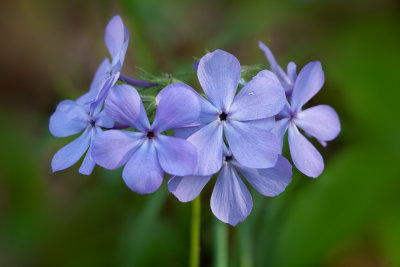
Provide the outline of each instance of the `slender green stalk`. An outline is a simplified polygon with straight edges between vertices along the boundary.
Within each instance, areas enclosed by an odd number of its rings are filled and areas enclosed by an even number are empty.
[[[195,199],[193,200],[192,205],[192,211],[191,232],[190,253],[189,266],[192,267],[199,267],[200,259],[200,224],[201,208],[200,195]]]
[[[216,220],[215,227],[215,245],[216,243],[215,252],[215,266],[218,267],[227,267],[228,265],[228,229],[226,225],[218,220]]]

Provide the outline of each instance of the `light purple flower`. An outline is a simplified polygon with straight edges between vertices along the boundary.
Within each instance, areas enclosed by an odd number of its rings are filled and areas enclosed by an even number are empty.
[[[292,168],[289,162],[283,157],[279,155],[275,166],[270,168],[260,169],[249,168],[242,165],[234,158],[231,152],[224,149],[224,156],[220,159],[222,166],[212,193],[211,200],[211,209],[215,216],[220,220],[234,226],[238,223],[243,221],[250,214],[253,204],[250,193],[237,172],[238,171],[257,191],[263,195],[272,197],[280,194],[291,181],[292,172]],[[182,202],[187,202],[196,198],[206,184],[210,179],[212,175],[202,176],[192,176],[183,177],[177,176],[171,177],[168,183],[168,189]]]
[[[324,81],[324,74],[320,62],[316,61],[307,64],[300,72],[293,86],[293,91],[290,102],[286,104],[284,108],[279,114],[282,119],[278,121],[274,131],[282,142],[286,130],[288,130],[288,138],[290,151],[292,159],[296,167],[303,173],[308,176],[316,178],[321,174],[324,168],[324,164],[322,156],[317,150],[299,131],[297,127],[300,127],[308,135],[315,138],[324,146],[326,146],[326,142],[334,139],[339,133],[341,129],[339,118],[334,109],[326,105],[320,105],[302,110],[303,105],[309,101],[322,88]]]
[[[104,111],[100,112],[92,113],[89,112],[88,106],[81,105],[77,102],[70,100],[65,100],[58,104],[55,113],[50,117],[49,129],[52,134],[57,137],[65,137],[83,132],[83,134],[76,139],[59,150],[54,156],[51,163],[53,172],[66,169],[76,163],[87,150],[87,152],[79,171],[82,174],[88,175],[92,173],[95,163],[91,155],[92,144],[95,137],[103,130],[100,128],[113,128],[114,121],[107,116]]]
[[[109,22],[106,27],[105,34],[105,42],[111,57],[111,63],[109,58],[105,58],[97,70],[90,88],[89,92],[81,97],[78,102],[85,104],[92,104],[92,109],[101,107],[104,100],[105,99],[110,88],[114,86],[120,75],[120,71],[123,65],[129,41],[129,31],[124,25],[120,16],[116,14]]]
[[[202,57],[199,63],[197,72],[199,81],[209,101],[197,94],[201,104],[201,110],[199,119],[188,127],[175,129],[175,136],[185,138],[197,147],[199,154],[198,163],[195,174],[200,175],[210,175],[220,170],[223,150],[224,135],[237,161],[245,166],[253,168],[267,168],[275,165],[279,152],[279,142],[274,134],[270,132],[275,124],[274,115],[281,110],[285,102],[284,90],[276,79],[274,74],[270,72],[269,76],[255,78],[246,84],[235,97],[241,74],[240,62],[233,55],[221,50],[217,50]],[[164,96],[162,91],[159,96]]]
[[[259,47],[264,53],[266,57],[270,64],[271,70],[272,72],[276,74],[281,84],[285,90],[287,96],[291,95],[296,78],[297,78],[296,65],[294,62],[289,62],[287,66],[287,71],[285,72],[280,66],[277,62],[273,54],[269,48],[263,43],[259,40]]]
[[[153,123],[150,125],[147,115],[136,89],[128,85],[117,85],[110,92],[105,102],[105,109],[108,115],[120,123],[131,126],[140,132],[113,130],[107,131],[97,136],[93,145],[92,156],[97,164],[108,169],[115,169],[125,165],[122,176],[125,182],[130,189],[141,194],[152,193],[159,188],[163,180],[164,172],[174,175],[189,175],[193,172],[197,162],[197,149],[189,142],[180,138],[163,135],[161,133],[172,128],[183,127],[192,123],[197,120],[200,110],[200,105],[197,97],[189,86],[179,83],[175,83],[166,87],[163,96],[158,105]],[[137,108],[140,116],[135,116]]]

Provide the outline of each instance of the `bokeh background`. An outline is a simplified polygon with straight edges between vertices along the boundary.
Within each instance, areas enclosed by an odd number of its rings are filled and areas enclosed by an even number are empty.
[[[0,111],[0,266],[187,266],[188,256],[191,204],[178,202],[166,189],[166,182],[156,194],[141,196],[130,191],[121,180],[121,170],[109,171],[97,167],[91,176],[78,175],[79,165],[52,175],[50,165],[53,154],[74,138],[55,139],[48,131],[48,121],[58,102],[65,99],[74,99],[88,90],[93,74],[103,58],[108,55],[103,39],[106,23],[115,14],[120,14],[132,34],[123,73],[135,77],[139,66],[154,74],[162,72],[177,74],[191,68],[193,57],[201,57],[206,50],[223,49],[236,55],[243,65],[268,63],[256,45],[259,39],[270,45],[282,66],[293,60],[300,68],[313,59],[322,61],[326,77],[325,86],[309,105],[326,104],[333,106],[341,116],[342,128],[340,136],[325,148],[318,146],[325,159],[326,169],[318,179],[307,178],[295,170],[292,182],[284,193],[274,198],[263,197],[253,190],[254,208],[248,219],[235,228],[219,223],[211,213],[209,202],[213,183],[208,184],[202,195],[201,266],[400,266],[400,121],[399,117],[400,5],[398,1],[347,0],[287,0],[253,1],[177,0],[173,1],[147,0],[96,1],[2,0],[0,4],[0,76],[1,86]],[[198,89],[197,76],[193,73],[185,79]]]

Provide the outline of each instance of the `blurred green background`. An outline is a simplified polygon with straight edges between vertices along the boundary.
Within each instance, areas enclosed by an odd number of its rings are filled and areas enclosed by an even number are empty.
[[[3,0],[0,4],[0,78],[1,82],[0,121],[0,266],[187,266],[191,203],[179,203],[166,189],[166,182],[156,194],[141,196],[130,191],[121,180],[121,170],[109,171],[96,167],[92,176],[78,175],[79,165],[52,175],[50,165],[53,154],[74,138],[55,139],[48,131],[48,119],[62,99],[74,99],[88,90],[93,74],[103,58],[108,55],[103,39],[105,25],[114,14],[120,14],[132,34],[123,74],[135,76],[139,66],[155,74],[166,72],[175,74],[191,68],[193,57],[201,57],[206,50],[223,49],[236,55],[243,65],[268,63],[256,45],[260,39],[269,45],[282,65],[292,60],[300,67],[312,60],[321,60],[326,76],[325,86],[309,105],[328,104],[336,109],[342,121],[342,133],[325,149],[317,145],[324,157],[326,165],[324,173],[317,179],[309,179],[295,170],[292,182],[284,193],[274,198],[263,197],[253,190],[254,208],[247,220],[234,228],[217,222],[210,209],[209,202],[213,183],[208,184],[202,194],[201,266],[215,266],[218,254],[216,232],[227,235],[227,262],[223,258],[218,261],[227,266],[400,266],[400,122],[399,117],[400,5],[398,1],[295,0],[249,1],[181,0],[169,1],[153,0],[89,1]],[[198,89],[197,78],[193,75],[186,80]]]

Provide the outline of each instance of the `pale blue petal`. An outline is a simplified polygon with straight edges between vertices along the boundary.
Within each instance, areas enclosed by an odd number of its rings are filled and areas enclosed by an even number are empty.
[[[251,195],[239,176],[233,167],[227,164],[224,164],[216,182],[211,198],[211,208],[214,215],[220,220],[233,226],[240,222],[244,221],[246,217],[250,214],[253,204]]]
[[[73,141],[62,148],[58,151],[57,151],[52,160],[51,164],[53,172],[54,172],[66,169],[70,167],[78,161],[86,151],[90,145],[91,133],[91,129],[87,128],[83,134]]]
[[[253,79],[245,85],[243,89],[236,96],[229,110],[229,115],[231,119],[242,121],[246,121],[266,118],[271,117],[278,113],[282,109],[286,102],[285,92],[281,85],[273,77],[272,79],[260,76]]]
[[[177,197],[179,201],[184,202],[192,201],[194,199],[198,196],[211,177],[211,175],[207,176],[172,176],[168,182],[168,190],[172,193]]]
[[[186,127],[178,128],[174,129],[174,136],[177,137],[181,138],[186,139],[199,130],[205,126],[206,125],[198,125],[200,126]]]
[[[168,85],[162,96],[157,108],[152,128],[158,132],[162,132],[169,129],[183,127],[187,126],[194,122],[198,119],[200,112],[200,103],[197,95],[193,92],[189,86],[182,83],[175,83]]]
[[[272,130],[271,132],[278,138],[280,150],[281,152],[283,148],[283,142],[284,136],[288,127],[289,123],[289,119],[287,118],[283,118],[283,119],[276,122],[275,126]]]
[[[154,145],[155,145],[160,165],[164,171],[172,175],[183,176],[193,174],[194,171],[197,164],[197,150],[195,146],[189,142],[184,139],[168,136],[160,135],[154,139]]]
[[[291,99],[291,106],[294,111],[299,111],[303,105],[309,101],[322,87],[325,79],[321,64],[318,60],[307,64],[300,72],[295,82]]]
[[[241,73],[241,69],[239,61],[231,54],[221,50],[216,50],[213,52],[207,54],[200,59],[197,72],[199,81],[207,97],[214,106],[222,111],[223,111],[229,108],[234,98],[238,86]]]
[[[103,110],[97,115],[95,119],[96,121],[96,126],[102,127],[105,128],[112,128],[114,125],[114,120],[109,117],[106,113],[105,110]]]
[[[288,160],[283,157],[279,155],[276,165],[274,167],[263,169],[257,169],[244,167],[243,165],[235,165],[239,171],[256,190],[262,195],[271,197],[276,196],[283,192],[288,184],[291,182],[292,172],[292,167]]]
[[[269,131],[265,131],[264,129],[258,127],[254,127],[250,124],[244,122],[234,121],[227,121],[224,125],[224,132],[230,148],[238,162],[245,166],[253,168],[268,168],[274,166],[277,160],[277,157],[280,152],[279,149],[279,143],[277,137]]]
[[[101,166],[107,169],[115,169],[120,167],[126,163],[136,150],[143,142],[145,139],[143,133],[127,131],[117,130],[109,130],[97,135],[93,143],[92,156],[96,163]]]
[[[322,172],[324,168],[324,164],[323,159],[321,155],[311,143],[300,133],[295,125],[292,122],[289,126],[288,135],[289,146],[292,159],[295,166],[299,170],[307,176],[315,178],[319,176]]]
[[[92,172],[96,164],[92,157],[92,152],[93,142],[96,137],[96,135],[100,134],[103,131],[98,127],[94,128],[92,128],[91,133],[91,138],[89,147],[87,152],[81,165],[79,169],[79,173],[86,175],[90,175]]]
[[[105,102],[105,107],[104,109],[109,117],[120,123],[125,124],[130,126],[134,126],[134,122],[138,119],[140,110],[141,103],[141,99],[138,93],[135,88],[129,85],[116,85],[110,92]]]
[[[222,160],[223,128],[220,121],[214,121],[207,125],[202,128],[196,132],[187,139],[190,142],[197,148],[198,154],[198,161],[196,169],[194,173],[196,175],[201,175],[203,176],[210,175],[217,172],[220,168],[222,163],[221,158]]]
[[[287,66],[287,73],[291,83],[291,85],[295,85],[294,84],[297,78],[297,68],[295,63],[293,62],[289,62]]]
[[[157,154],[155,147],[150,140],[146,140],[134,153],[124,168],[122,176],[126,184],[131,190],[140,194],[147,194],[155,192],[161,185],[164,177],[164,172],[161,168],[158,161]]]
[[[118,57],[123,46],[124,42],[124,26],[121,18],[118,14],[109,21],[106,27],[105,34],[105,42],[111,56],[113,60]]]
[[[49,129],[52,135],[59,137],[64,137],[76,134],[82,132],[86,127],[88,123],[88,114],[80,105],[75,102],[71,100],[64,100],[58,104],[55,112],[50,118]]]
[[[339,133],[341,129],[339,118],[336,112],[332,107],[325,105],[320,105],[304,110],[297,114],[295,121],[296,125],[305,131],[305,132],[321,141],[329,141],[334,139]]]

